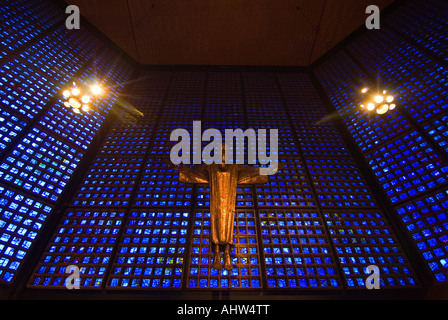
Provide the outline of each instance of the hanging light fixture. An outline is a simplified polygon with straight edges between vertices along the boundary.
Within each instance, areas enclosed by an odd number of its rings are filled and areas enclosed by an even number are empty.
[[[365,87],[361,89],[361,94],[364,102],[359,106],[363,109],[367,109],[369,112],[374,111],[378,114],[382,115],[390,111],[395,109],[396,105],[394,102],[395,98],[392,94],[388,94],[387,90],[380,90],[372,92],[371,88]]]
[[[88,112],[91,108],[91,104],[94,97],[103,94],[103,89],[99,84],[95,84],[90,87],[90,92],[87,88],[78,87],[74,81],[72,87],[63,91],[62,95],[65,100],[64,104],[67,108],[71,108],[73,112],[78,114],[82,112]]]

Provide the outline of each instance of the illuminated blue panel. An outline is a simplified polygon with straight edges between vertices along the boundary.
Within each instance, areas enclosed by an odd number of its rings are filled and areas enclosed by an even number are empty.
[[[424,128],[437,144],[442,148],[448,153],[448,116],[442,116],[442,117],[434,119],[425,125]]]
[[[435,189],[441,185],[447,183],[448,168],[448,164],[444,164],[442,159],[421,135],[414,131],[402,138],[387,142],[384,146],[366,155],[366,159],[374,172],[379,182],[389,197],[393,204],[404,201],[420,193]]]
[[[109,288],[147,289],[178,289],[182,287],[182,281],[187,245],[187,235],[189,216],[189,212],[165,210],[132,210],[123,231],[123,235],[115,256],[107,286]]]
[[[47,219],[53,208],[43,202],[37,201],[34,198],[20,194],[7,188],[0,186],[0,282],[4,282],[8,283],[12,282],[20,267],[23,263],[34,242],[39,235]]]
[[[446,58],[446,32],[441,32],[446,28],[445,2],[432,0],[425,4],[412,0],[405,3],[395,12],[386,17],[386,25],[379,31],[366,32],[348,44],[346,48],[355,59],[373,75],[378,75],[385,86],[390,87],[397,99],[398,110],[382,116],[360,116],[364,113],[356,107],[360,102],[354,93],[354,88],[363,88],[367,76],[349,55],[341,50],[315,69],[315,75],[322,84],[332,102],[339,111],[343,120],[359,147],[394,208],[400,215],[410,238],[420,250],[431,272],[438,281],[447,281],[444,269],[446,265],[446,248],[440,234],[445,226],[444,216],[439,213],[444,204],[441,190],[446,190],[448,166],[444,160],[444,156],[435,149],[436,144],[447,151],[446,131],[446,100],[448,93],[445,85],[448,70],[441,60]],[[405,109],[428,135],[422,133],[414,128],[403,118],[400,108]],[[410,36],[415,42],[407,41],[403,36]],[[352,278],[352,282],[355,287],[358,278]],[[431,216],[432,211],[436,214]]]
[[[262,208],[275,207],[295,207],[299,206],[312,207],[317,206],[308,180],[306,177],[303,166],[300,160],[296,159],[282,159],[280,163],[285,167],[274,175],[269,176],[269,180],[267,184],[263,185],[257,185],[255,186],[258,207]]]
[[[135,181],[140,171],[141,164],[143,159],[138,157],[134,158],[104,157],[98,156],[92,163],[72,202],[76,206],[102,206],[100,207],[111,206],[116,207],[128,205],[135,185]]]
[[[317,210],[307,211],[294,209],[276,210],[271,209],[259,211],[263,245],[263,250],[266,267],[267,288],[296,289],[331,289],[341,287],[341,280],[337,270],[336,261],[332,254],[329,240],[325,232],[324,223]]]
[[[53,137],[37,126],[35,126],[0,165],[0,179],[5,182],[11,183],[18,187],[44,199],[52,201],[56,201],[66,186],[68,181],[79,164],[82,154]]]
[[[106,156],[143,156],[150,145],[151,134],[155,124],[153,123],[129,125],[120,123],[115,125],[111,132],[105,140],[100,150],[100,154]],[[145,119],[147,123],[150,120]]]
[[[437,281],[442,282],[447,281],[448,275],[448,219],[447,215],[448,203],[448,190],[446,189],[433,195],[407,202],[407,203],[397,207],[397,211],[402,221],[428,266]]]
[[[80,60],[79,55],[84,55],[87,59],[93,50],[92,40],[85,36],[74,39],[70,36],[65,36],[63,27],[57,29],[52,33],[22,52],[19,57],[10,60],[0,67],[1,76],[0,83],[1,87],[0,92],[2,97],[0,107],[1,118],[0,129],[1,134],[0,149],[6,148],[14,139],[51,99],[58,91],[61,85],[69,79],[84,63]],[[71,44],[75,47],[70,48]]]
[[[51,27],[56,21],[63,19],[62,11],[50,2],[40,1],[15,0],[13,6],[9,0],[4,0],[0,2],[0,10],[2,17],[2,27],[0,31],[0,43],[2,48],[0,51],[0,59],[4,58],[13,51],[28,43]]]
[[[230,289],[242,289],[246,290],[255,289],[261,289],[262,285],[260,254],[258,248],[256,220],[255,214],[253,210],[244,210],[240,209],[235,213],[234,232],[234,245],[231,250],[231,261],[234,267],[229,271],[223,269],[219,270],[212,267],[213,259],[213,250],[210,237],[211,232],[210,219],[210,213],[206,210],[199,210],[195,212],[193,231],[191,246],[191,254],[189,258],[189,272],[187,277],[188,281],[185,286],[190,289],[209,289],[213,290]],[[223,263],[223,255],[221,261]]]
[[[102,85],[107,84],[107,79],[114,79],[111,84],[116,84],[118,80],[119,85],[107,90],[107,94],[99,101],[95,101],[91,110],[86,114],[76,114],[62,105],[62,101],[57,101],[42,117],[35,126],[13,149],[0,164],[0,179],[34,194],[46,200],[55,201],[59,198],[79,164],[95,135],[101,126],[108,111],[118,95],[121,87],[121,82],[129,77],[130,70],[121,70],[117,67],[125,68],[126,64],[114,64],[117,68],[116,72],[109,67],[115,62],[107,51],[109,59],[104,56],[99,57],[104,59],[96,66],[101,74],[105,74],[102,78]],[[94,72],[94,68],[90,65],[81,73],[79,78],[81,82],[89,80]]]
[[[305,124],[299,124],[295,126],[303,156],[312,158],[315,157],[335,157],[333,156],[342,157],[350,157],[350,154],[339,133],[333,125],[323,124],[319,125]]]
[[[354,57],[370,70],[374,70],[381,78],[381,83],[387,87],[391,86],[390,91],[397,96],[396,101],[399,107],[408,111],[416,121],[423,122],[444,112],[443,104],[448,94],[448,90],[444,84],[448,75],[448,68],[435,60],[429,55],[384,26],[379,34],[367,32],[348,46],[348,50],[352,53]]]
[[[192,192],[193,188],[191,184],[187,184],[179,182],[179,175],[178,171],[168,167],[170,158],[160,159],[149,158],[143,170],[142,176],[138,186],[137,193],[134,200],[134,205],[137,206],[190,207],[192,199]]]
[[[398,30],[425,48],[446,61],[448,60],[448,36],[446,32],[446,28],[448,24],[448,19],[446,14],[442,14],[448,11],[448,7],[446,2],[442,0],[434,0],[422,2],[417,0],[404,2],[399,8],[385,17],[383,22],[395,30]]]
[[[251,185],[238,185],[237,188],[236,198],[235,205],[237,207],[254,207],[253,191]],[[210,207],[210,192],[209,188],[207,184],[202,184],[197,186],[196,199],[197,197],[196,205],[199,207]]]
[[[377,205],[365,182],[361,177],[360,173],[352,159],[311,159],[306,160],[307,165],[316,191],[319,203],[323,207],[376,207]]]
[[[393,138],[409,130],[410,125],[406,119],[398,112],[391,112],[381,116],[360,109],[359,104],[363,102],[357,97],[356,88],[361,88],[366,85],[371,86],[367,81],[368,77],[347,54],[341,51],[336,53],[331,59],[327,61],[316,70],[316,76],[322,84],[327,92],[331,101],[338,111],[343,121],[356,142],[362,151],[365,151],[376,146],[387,139]]]
[[[72,209],[66,211],[63,218],[36,267],[28,285],[34,288],[60,288],[65,289],[65,281],[69,275],[65,269],[70,265],[78,266],[80,273],[80,279],[79,284],[81,289],[101,289],[102,284],[106,282],[107,276],[106,270],[110,262],[115,245],[118,241],[118,236],[122,227],[124,218],[124,212],[119,210],[93,209]]]
[[[375,265],[379,267],[380,271],[380,288],[403,287],[414,287],[418,285],[416,277],[389,225],[381,213],[374,209],[371,210],[336,209],[329,211],[324,210],[324,214],[339,260],[348,288],[365,288],[365,280],[368,273],[365,268],[369,265]]]

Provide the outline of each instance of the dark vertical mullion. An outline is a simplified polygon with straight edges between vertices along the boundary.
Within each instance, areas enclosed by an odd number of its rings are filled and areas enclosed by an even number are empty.
[[[341,282],[343,292],[347,289],[346,285],[346,281],[338,255],[326,220],[323,214],[323,211],[319,200],[318,195],[313,182],[312,176],[310,172],[300,143],[300,139],[298,135],[285,100],[277,74],[275,72],[275,77],[276,81],[281,97],[284,108],[286,114],[296,143],[299,156],[302,161],[305,174],[310,186],[311,191],[315,200],[317,210],[322,220],[324,229],[328,240],[330,249],[337,269],[339,273],[339,277]]]

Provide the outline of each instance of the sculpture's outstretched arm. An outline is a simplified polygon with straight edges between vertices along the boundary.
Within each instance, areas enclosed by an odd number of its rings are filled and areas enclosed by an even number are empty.
[[[200,165],[195,167],[181,166],[178,167],[179,173],[179,182],[188,183],[208,183],[209,181],[207,166],[205,165]]]
[[[266,175],[260,175],[259,168],[257,167],[252,167],[243,165],[239,165],[238,176],[238,184],[264,184],[268,183],[268,176]]]

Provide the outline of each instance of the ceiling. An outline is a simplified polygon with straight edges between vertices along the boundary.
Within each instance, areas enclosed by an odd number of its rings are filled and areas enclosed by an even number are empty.
[[[108,37],[130,56],[142,65],[215,65],[238,66],[308,66],[351,33],[364,24],[368,16],[365,12],[372,0],[70,0],[70,4],[78,5],[81,15]],[[382,10],[395,0],[376,0],[375,4]]]

